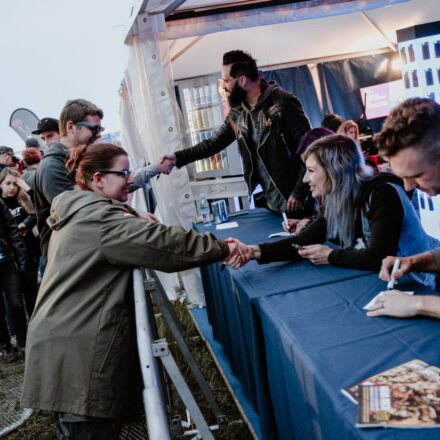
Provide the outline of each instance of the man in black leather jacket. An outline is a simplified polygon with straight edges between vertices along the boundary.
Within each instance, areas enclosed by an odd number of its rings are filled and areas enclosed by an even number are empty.
[[[192,147],[164,156],[162,160],[171,159],[178,168],[194,161],[209,157],[224,149],[236,139],[243,162],[244,176],[250,195],[259,183],[262,187],[268,208],[279,213],[287,210],[288,212],[300,211],[309,192],[308,186],[301,182],[306,168],[296,152],[300,138],[311,128],[309,121],[303,110],[299,100],[273,83],[269,83],[259,77],[256,61],[247,53],[237,50],[223,54],[222,78],[231,109],[223,124],[212,138],[203,141]]]
[[[25,313],[21,297],[21,291],[20,280],[18,270],[24,272],[26,265],[26,249],[19,232],[18,227],[5,204],[0,197],[0,359],[10,361],[14,359],[11,355],[11,349],[10,336],[6,323],[5,302],[7,302],[9,307],[10,313],[9,317],[17,339],[17,343],[20,348],[24,348],[27,327]]]

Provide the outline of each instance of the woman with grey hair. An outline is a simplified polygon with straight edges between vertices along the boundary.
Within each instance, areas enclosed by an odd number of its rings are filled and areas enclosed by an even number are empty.
[[[275,261],[306,259],[317,265],[327,264],[360,269],[378,270],[384,257],[388,255],[406,255],[412,249],[432,246],[429,238],[424,232],[409,199],[404,191],[402,180],[393,174],[381,173],[374,175],[372,170],[366,165],[360,148],[351,138],[343,135],[332,135],[318,140],[309,146],[305,153],[306,172],[304,182],[308,183],[313,197],[322,197],[324,211],[299,234],[280,241],[247,246],[247,254],[250,259],[257,259],[259,263],[267,263]],[[340,246],[335,248],[322,244],[328,240]]]

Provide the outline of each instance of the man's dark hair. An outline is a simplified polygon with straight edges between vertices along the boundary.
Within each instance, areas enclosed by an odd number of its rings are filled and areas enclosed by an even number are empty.
[[[344,122],[344,118],[337,114],[333,113],[326,113],[321,123],[321,126],[329,129],[336,133],[340,125]]]
[[[406,100],[394,108],[383,124],[382,130],[374,137],[374,141],[381,155],[391,157],[398,153],[401,150],[410,147],[420,148],[425,154],[427,160],[440,158],[440,105],[431,99],[423,98],[411,98]]]
[[[239,50],[236,50],[225,53],[223,56],[223,65],[231,65],[230,74],[234,79],[242,75],[246,76],[248,78],[252,81],[257,81],[259,77],[256,61],[249,53]]]
[[[31,137],[31,138],[26,139],[25,143],[25,147],[28,148],[34,148],[38,149],[40,145],[39,144],[38,140],[35,138]]]

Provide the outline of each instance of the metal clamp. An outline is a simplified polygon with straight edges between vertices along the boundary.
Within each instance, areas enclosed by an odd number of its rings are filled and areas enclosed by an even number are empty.
[[[148,278],[144,279],[144,289],[147,291],[151,291],[156,289],[156,280],[154,279],[153,279]]]

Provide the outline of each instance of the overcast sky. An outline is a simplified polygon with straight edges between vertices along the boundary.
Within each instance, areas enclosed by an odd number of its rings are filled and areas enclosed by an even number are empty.
[[[40,118],[47,116],[58,118],[62,108],[68,99],[83,98],[91,101],[104,110],[103,124],[107,132],[120,130],[118,91],[127,62],[127,49],[123,43],[132,1],[119,0],[0,0],[0,145],[12,146],[17,152],[23,149],[24,143],[8,124],[12,110],[23,107],[31,110]]]

